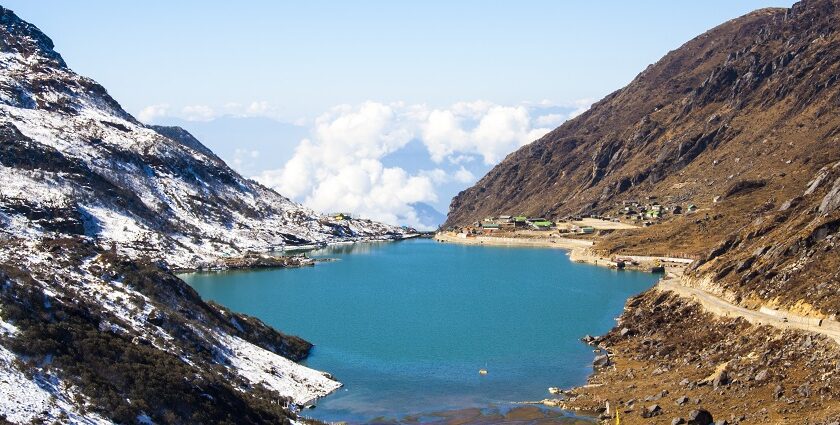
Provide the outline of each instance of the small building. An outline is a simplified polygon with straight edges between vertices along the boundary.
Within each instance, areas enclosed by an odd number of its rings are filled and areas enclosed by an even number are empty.
[[[530,223],[531,227],[532,227],[537,230],[550,230],[553,226],[554,228],[554,223],[550,221],[546,220],[541,220],[537,221],[531,221]]]
[[[673,214],[682,214],[682,207],[678,205],[671,207],[671,210]]]
[[[499,224],[495,222],[488,222],[486,221],[481,223],[481,228],[485,231],[495,231],[500,229],[501,228],[500,224]]]
[[[524,215],[520,215],[520,216],[513,217],[513,222],[514,220],[515,227],[523,227],[527,226],[527,222],[528,218]]]
[[[689,204],[687,207],[687,212],[692,213],[690,212],[695,212],[697,209],[696,205],[692,204]]]
[[[595,230],[594,227],[590,226],[581,226],[579,229],[579,233],[584,234],[593,234]]]
[[[334,213],[333,215],[332,213],[332,218],[338,221],[350,220],[352,219],[351,214],[347,213]]]

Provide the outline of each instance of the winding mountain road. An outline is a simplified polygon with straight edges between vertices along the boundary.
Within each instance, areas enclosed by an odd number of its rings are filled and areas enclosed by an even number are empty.
[[[769,312],[748,309],[728,302],[704,290],[683,285],[677,276],[669,276],[659,281],[657,289],[670,291],[684,297],[692,299],[698,302],[708,311],[719,316],[730,317],[741,317],[754,324],[771,326],[781,329],[793,329],[822,334],[834,339],[840,345],[840,322],[829,320],[821,320],[797,315],[781,310]]]

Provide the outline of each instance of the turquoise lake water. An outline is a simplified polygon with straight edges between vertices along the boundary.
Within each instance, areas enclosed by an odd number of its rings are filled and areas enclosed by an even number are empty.
[[[320,401],[305,415],[324,420],[366,421],[378,417],[398,418],[410,414],[476,407],[547,398],[547,387],[581,385],[591,371],[592,349],[578,340],[586,334],[602,334],[612,327],[627,298],[652,286],[658,276],[640,272],[620,271],[570,262],[565,251],[553,249],[464,246],[423,239],[403,242],[344,245],[311,252],[311,256],[337,258],[310,268],[191,274],[180,276],[202,295],[234,310],[255,316],[284,332],[298,335],[316,344],[305,364],[331,373],[346,386]],[[490,372],[483,377],[477,372],[483,367]]]

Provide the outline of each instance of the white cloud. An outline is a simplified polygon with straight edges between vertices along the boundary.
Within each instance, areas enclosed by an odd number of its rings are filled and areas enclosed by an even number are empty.
[[[512,151],[542,136],[569,116],[549,110],[561,108],[546,101],[535,104],[504,106],[485,101],[455,103],[445,108],[432,108],[419,104],[365,102],[359,105],[343,105],[333,108],[313,121],[310,138],[302,140],[297,146],[291,159],[279,168],[263,172],[254,178],[286,195],[322,212],[348,211],[358,215],[395,224],[406,224],[422,228],[412,204],[421,202],[433,204],[439,200],[438,191],[443,184],[455,182],[465,185],[475,182],[477,177],[466,166],[481,157],[482,167],[495,164]],[[423,144],[431,160],[439,165],[432,169],[408,172],[402,163],[392,166],[384,165],[383,158],[402,149],[413,139]],[[251,113],[264,113],[269,105],[257,102],[246,107]],[[562,107],[564,113],[572,107],[579,109],[585,105],[574,104]]]
[[[568,119],[572,119],[585,112],[589,109],[594,102],[594,100],[590,98],[580,99],[575,101],[570,104],[570,106],[574,106],[576,109],[571,112],[568,116]]]
[[[211,120],[217,116],[214,109],[209,106],[205,105],[189,105],[181,108],[181,113],[183,118],[189,121],[207,121]]]
[[[541,137],[564,121],[585,112],[592,103],[591,98],[562,103],[545,100],[508,105],[500,105],[487,101],[458,102],[446,107],[433,108],[423,104],[365,102],[358,105],[340,105],[315,118],[297,118],[294,124],[311,127],[311,137],[300,141],[289,161],[271,170],[255,170],[260,151],[236,149],[230,165],[244,174],[260,173],[254,178],[284,194],[321,211],[346,211],[392,223],[418,225],[417,216],[410,204],[417,202],[433,203],[438,200],[440,187],[451,189],[453,181],[465,186],[475,182],[477,172],[497,163],[509,153]],[[166,116],[196,121],[208,121],[222,116],[271,118],[286,122],[279,106],[263,99],[247,102],[230,102],[213,105],[198,104],[174,107],[164,103],[147,106],[136,114],[141,121],[148,122]],[[409,173],[406,168],[417,169],[403,162],[390,166],[394,160],[385,157],[402,149],[413,140],[422,144],[429,155],[419,161],[434,162],[434,168]]]
[[[461,166],[454,174],[454,178],[457,182],[465,184],[473,183],[476,179],[473,173]]]
[[[438,168],[431,170],[425,170],[420,172],[419,174],[427,177],[436,184],[440,184],[448,182],[450,179],[445,170]]]
[[[169,108],[169,104],[154,104],[156,105],[151,105],[144,108],[138,112],[137,117],[141,122],[147,123],[151,123],[154,119],[159,117],[166,116],[168,112]]]
[[[150,105],[140,110],[136,115],[139,120],[148,123],[157,118],[166,116],[178,118],[190,121],[209,121],[224,116],[230,116],[243,118],[250,117],[264,117],[274,119],[279,121],[305,122],[305,118],[298,118],[293,120],[287,119],[283,116],[281,108],[268,101],[260,100],[244,104],[237,102],[228,102],[217,105],[194,104],[174,108],[165,103]]]
[[[495,164],[510,152],[540,137],[549,131],[549,128],[534,128],[529,110],[524,106],[501,106],[486,102],[457,103],[450,108],[432,110],[425,121],[421,125],[421,137],[435,163],[448,158],[456,158],[465,154],[481,155],[485,164]]]
[[[443,170],[424,171],[413,175],[398,167],[385,167],[381,160],[386,155],[402,148],[414,137],[411,120],[405,116],[413,111],[403,109],[400,104],[389,105],[371,102],[357,106],[341,105],[316,118],[311,139],[302,140],[296,148],[293,156],[282,168],[264,172],[255,178],[285,195],[300,200],[312,208],[322,211],[350,211],[355,214],[391,223],[402,223],[422,227],[410,204],[417,202],[437,202],[435,187],[446,174]]]
[[[537,125],[545,127],[556,127],[563,123],[568,117],[567,115],[555,113],[544,115],[537,117],[535,121]]]
[[[260,151],[237,148],[234,152],[233,159],[231,162],[232,167],[239,173],[247,173],[251,172],[255,165],[255,161],[260,157]]]
[[[474,162],[477,158],[473,155],[457,154],[459,155],[453,155],[448,157],[447,160],[452,164],[456,164],[456,165]]]

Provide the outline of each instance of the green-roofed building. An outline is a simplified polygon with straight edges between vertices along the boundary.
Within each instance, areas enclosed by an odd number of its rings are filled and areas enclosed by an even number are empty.
[[[537,221],[533,221],[530,223],[533,228],[539,230],[548,230],[554,227],[554,223],[550,221],[546,220],[541,220]]]

